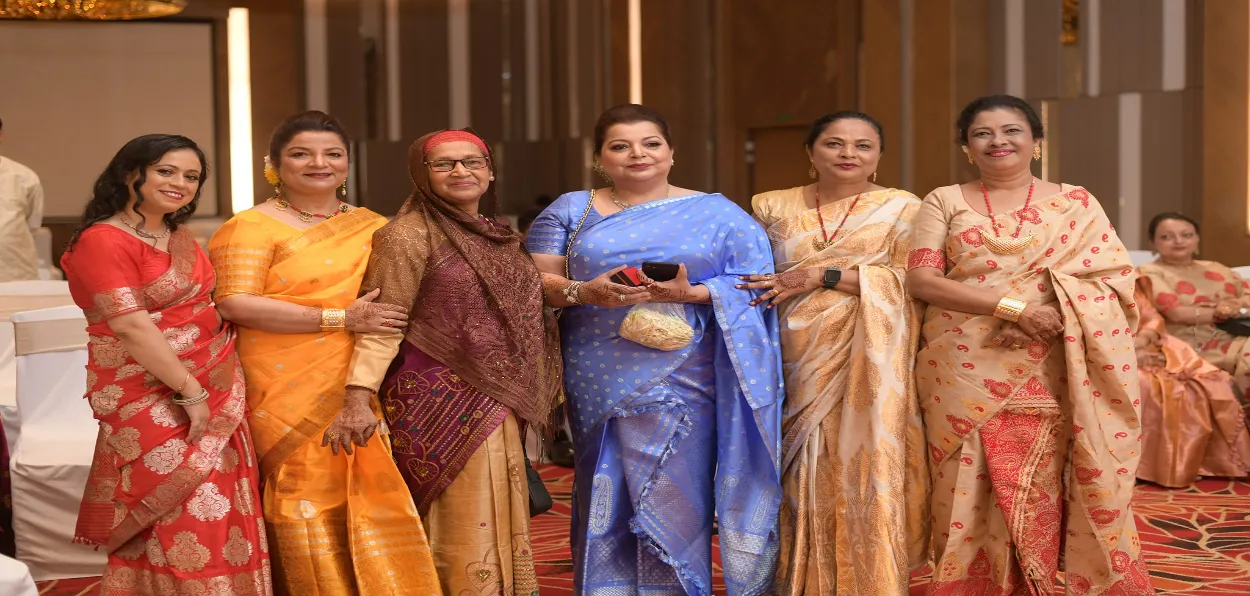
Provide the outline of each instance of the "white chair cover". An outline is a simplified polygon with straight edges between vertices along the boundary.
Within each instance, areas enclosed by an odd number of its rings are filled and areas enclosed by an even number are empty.
[[[21,413],[21,427],[10,465],[13,492],[14,526],[18,559],[29,566],[32,575],[37,581],[101,575],[106,563],[106,552],[72,544],[80,504],[93,456],[99,427],[85,398],[87,351],[86,319],[77,307],[70,306],[13,314],[17,360],[18,407]]]
[[[1135,267],[1152,262],[1156,259],[1152,251],[1138,250],[1128,250],[1132,265]]]
[[[1233,271],[1239,275],[1243,280],[1250,280],[1250,266],[1241,266],[1239,267],[1232,267]]]
[[[14,357],[14,338],[11,317],[13,313],[73,304],[68,288],[68,283],[63,281],[21,281],[0,283],[0,419],[2,419],[10,453],[13,449],[18,436],[20,414],[17,409],[16,386],[16,367]]]
[[[14,559],[0,555],[0,595],[9,596],[38,596],[38,590],[27,566]]]

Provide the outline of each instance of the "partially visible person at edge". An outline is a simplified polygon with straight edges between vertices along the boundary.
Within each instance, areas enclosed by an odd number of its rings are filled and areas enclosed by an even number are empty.
[[[1250,351],[1246,336],[1233,335],[1217,326],[1220,322],[1250,317],[1250,285],[1230,268],[1218,262],[1198,259],[1200,237],[1198,224],[1191,218],[1179,213],[1162,213],[1151,220],[1149,233],[1154,250],[1158,256],[1155,261],[1138,267],[1139,275],[1150,278],[1152,287],[1151,301],[1163,317],[1169,334],[1192,346],[1203,359],[1230,374],[1244,413],[1250,416]]]
[[[44,196],[38,176],[29,168],[9,158],[0,156],[0,282],[31,280],[38,279],[38,261],[34,233],[41,227]],[[3,141],[3,122],[0,122],[0,141]]]
[[[747,276],[742,288],[766,290],[755,302],[778,308],[786,387],[782,468],[785,504],[781,512],[781,553],[777,579],[781,594],[814,596],[839,593],[896,595],[906,593],[911,569],[928,562],[928,473],[923,433],[912,370],[920,327],[921,307],[909,298],[903,288],[913,224],[920,200],[909,192],[876,185],[876,173],[886,142],[879,122],[860,112],[838,112],[815,121],[806,142],[813,184],[756,195],[752,201],[754,213],[768,231],[778,275]]]
[[[404,336],[393,333],[359,333],[347,383],[348,401],[366,400],[377,391],[381,399],[399,467],[427,527],[444,594],[530,595],[539,593],[529,530],[530,515],[523,428],[547,429],[560,389],[560,352],[554,315],[544,309],[542,281],[518,234],[495,218],[494,169],[486,142],[468,130],[447,130],[422,136],[409,149],[409,170],[415,189],[394,220],[374,234],[374,248],[361,292],[381,291],[380,301],[409,308],[413,314]]]
[[[239,354],[248,380],[247,396],[262,481],[263,509],[274,551],[276,591],[281,594],[318,595],[440,594],[431,554],[418,514],[384,438],[370,441],[379,424],[379,407],[365,396],[345,396],[344,387],[356,333],[398,333],[407,321],[406,307],[376,303],[377,291],[356,299],[372,248],[372,234],[386,223],[381,215],[342,203],[349,163],[347,135],[338,121],[324,113],[313,111],[294,115],[278,126],[271,137],[266,175],[276,188],[274,197],[229,219],[210,239],[210,253],[219,275],[215,297],[223,316],[240,326]]]
[[[775,313],[750,303],[753,295],[736,289],[740,276],[774,271],[768,241],[759,224],[726,197],[676,187],[668,182],[674,154],[668,126],[661,114],[641,105],[620,105],[603,112],[594,129],[596,168],[611,183],[608,187],[565,194],[548,207],[531,228],[527,243],[544,278],[548,305],[564,309],[561,319],[567,397],[576,453],[572,540],[575,591],[711,595],[713,514],[717,515],[725,583],[730,595],[766,593],[772,587],[778,546],[779,462],[782,383]],[[671,304],[694,332],[688,346],[670,351],[657,350],[623,338],[618,330],[631,306],[643,303]],[[679,265],[674,279],[631,288],[609,280],[617,271],[649,261]]]
[[[272,594],[266,531],[260,511],[256,467],[246,415],[244,376],[235,352],[235,326],[222,321],[210,295],[216,278],[208,257],[184,224],[194,212],[209,168],[204,154],[191,139],[174,135],[144,135],[124,144],[95,183],[92,197],[61,261],[75,303],[84,311],[88,324],[87,398],[101,427],[78,518],[75,542],[107,548],[108,562],[101,584],[102,593],[153,595],[226,593],[251,596]]]
[[[1242,477],[1250,474],[1250,433],[1243,422],[1244,414],[1236,397],[1228,373],[1202,359],[1191,346],[1168,332],[1164,319],[1152,304],[1153,293],[1151,277],[1138,277],[1135,298],[1141,318],[1135,344],[1138,362],[1142,406],[1142,455],[1136,478],[1168,487],[1186,488],[1201,476]],[[1158,221],[1157,217],[1148,229],[1155,233]]]
[[[998,95],[974,99],[957,118],[957,137],[981,175],[969,183],[938,188],[927,196],[916,219],[913,246],[908,261],[907,288],[916,299],[928,302],[915,369],[931,461],[934,570],[930,593],[1005,593],[1052,594],[1060,567],[1066,571],[1066,588],[1071,594],[1153,594],[1130,505],[1140,453],[1139,389],[1132,341],[1139,317],[1133,301],[1135,275],[1123,246],[1098,201],[1085,188],[1037,180],[1030,171],[1030,159],[1039,159],[1044,130],[1032,106],[1017,97]]]

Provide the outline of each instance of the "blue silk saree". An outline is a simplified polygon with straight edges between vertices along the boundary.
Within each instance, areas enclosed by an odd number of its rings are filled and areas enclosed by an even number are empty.
[[[729,595],[759,595],[772,588],[778,551],[780,425],[783,385],[776,313],[748,304],[755,294],[735,288],[739,275],[774,271],[770,244],[760,225],[735,204],[720,194],[697,194],[645,203],[604,217],[591,209],[568,255],[572,279],[588,280],[624,264],[639,266],[646,260],[686,264],[691,282],[709,288],[712,305],[684,304],[685,315],[696,334],[688,347],[670,352],[651,349],[619,337],[619,327],[629,308],[569,307],[560,318],[566,385],[576,456],[571,539],[575,569],[575,592],[581,594],[711,595],[713,518],[717,520],[722,566]],[[590,193],[581,191],[560,196],[532,225],[526,242],[531,253],[561,255],[586,208]]]

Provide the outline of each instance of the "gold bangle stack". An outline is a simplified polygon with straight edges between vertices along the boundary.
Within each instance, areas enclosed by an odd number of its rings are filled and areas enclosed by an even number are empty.
[[[200,394],[193,396],[185,396],[179,393],[176,393],[172,401],[175,405],[182,406],[186,406],[195,405],[204,402],[209,396],[209,391],[202,387]]]
[[[999,302],[994,312],[994,317],[1014,323],[1018,322],[1023,312],[1028,304],[1020,300],[1008,297],[1003,297]]]
[[[320,326],[323,331],[328,331],[341,330],[345,329],[345,323],[346,313],[345,309],[329,308],[324,308],[321,313],[321,324]]]

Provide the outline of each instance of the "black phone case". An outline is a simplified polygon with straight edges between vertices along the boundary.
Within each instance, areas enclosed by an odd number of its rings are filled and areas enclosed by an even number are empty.
[[[677,276],[679,269],[679,265],[671,263],[651,262],[644,262],[642,266],[642,273],[654,281],[662,282],[671,281]]]

